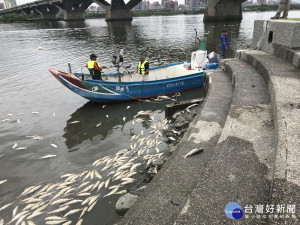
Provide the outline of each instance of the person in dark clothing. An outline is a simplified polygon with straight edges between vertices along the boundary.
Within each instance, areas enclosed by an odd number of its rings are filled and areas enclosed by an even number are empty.
[[[229,47],[229,41],[227,37],[227,30],[223,30],[223,32],[221,34],[220,44],[221,52],[221,57],[222,59],[226,57],[226,51]]]
[[[103,72],[102,70],[105,68],[107,68],[106,66],[102,66],[101,68],[100,64],[96,61],[97,56],[95,54],[91,54],[90,56],[90,60],[87,64],[86,62],[86,67],[87,67],[89,71],[91,76],[92,76],[92,79],[97,80],[102,80],[101,74],[102,76]]]

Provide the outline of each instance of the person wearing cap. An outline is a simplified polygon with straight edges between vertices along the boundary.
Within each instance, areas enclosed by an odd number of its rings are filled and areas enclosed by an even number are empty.
[[[90,56],[90,60],[87,64],[86,62],[86,67],[87,67],[93,80],[102,80],[101,74],[102,76],[103,72],[102,70],[105,68],[107,68],[106,66],[102,66],[101,68],[100,64],[96,61],[97,56],[95,54],[91,54]]]
[[[142,55],[140,58],[140,59],[139,63],[134,73],[134,74],[139,73],[137,74],[145,75],[149,74],[149,62],[146,60],[145,59]]]
[[[223,60],[226,56],[226,51],[229,47],[229,41],[227,37],[227,30],[223,30],[223,32],[221,34],[220,46],[221,50],[221,57]]]

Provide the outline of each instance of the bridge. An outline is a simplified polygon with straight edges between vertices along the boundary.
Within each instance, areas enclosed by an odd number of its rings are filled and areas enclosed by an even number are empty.
[[[106,21],[127,20],[132,20],[132,15],[131,17],[130,10],[132,9],[143,0],[131,0],[127,3],[124,2],[124,0],[111,0],[110,4],[104,0],[40,0],[0,11],[0,15],[12,13],[25,14],[29,15],[31,13],[35,14],[40,15],[41,19],[49,20],[52,19],[57,19],[57,15],[60,10],[64,16],[64,20],[85,20],[83,13],[92,3],[96,3],[106,10]],[[205,21],[212,20],[235,19],[242,19],[241,3],[247,0],[206,0],[207,4],[207,9],[204,18]]]

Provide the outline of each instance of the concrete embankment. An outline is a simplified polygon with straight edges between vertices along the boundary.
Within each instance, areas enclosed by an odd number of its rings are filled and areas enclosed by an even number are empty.
[[[158,174],[148,186],[143,194],[131,210],[129,210],[119,224],[268,224],[299,224],[300,214],[300,162],[300,75],[297,49],[284,46],[288,53],[280,58],[273,55],[282,47],[276,41],[276,25],[270,26],[273,30],[271,43],[268,31],[265,35],[266,40],[260,40],[260,45],[269,49],[271,53],[255,50],[250,50],[239,52],[239,59],[229,59],[222,62],[222,71],[209,72],[212,82],[207,98],[199,109],[199,113],[191,124],[180,144]],[[252,213],[246,212],[241,220],[229,220],[223,211],[228,202],[238,202],[244,211],[246,206],[251,207]],[[204,152],[185,159],[181,156],[198,147],[204,148]],[[272,213],[265,211],[266,205],[275,207]],[[288,211],[287,206],[296,206],[294,212]],[[278,205],[283,206],[285,211],[277,211]],[[263,205],[262,211],[257,209],[257,205]]]

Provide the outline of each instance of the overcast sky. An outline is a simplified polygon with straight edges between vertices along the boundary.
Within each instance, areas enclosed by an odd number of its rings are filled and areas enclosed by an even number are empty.
[[[30,2],[32,2],[35,0],[16,0],[17,4],[18,5]],[[184,2],[184,0],[178,0],[179,4],[183,4]],[[300,3],[300,0],[292,0],[292,2],[295,2]],[[148,0],[151,2],[157,1],[161,2],[161,0]],[[126,4],[129,0],[125,0]],[[110,2],[110,0],[105,0],[108,2]],[[0,0],[0,2],[3,2],[3,0]],[[255,1],[257,0],[253,0]]]

